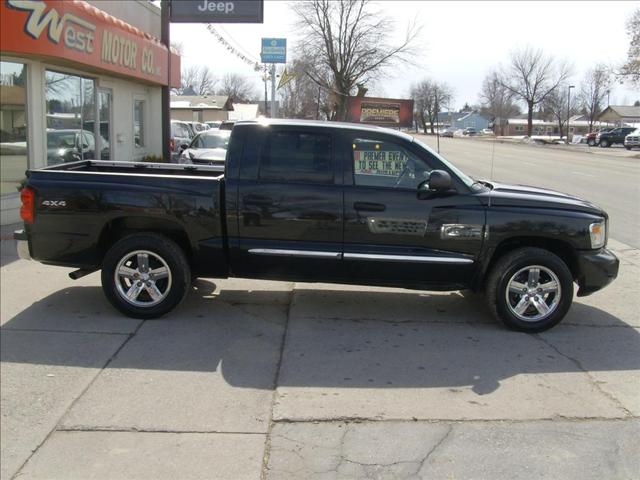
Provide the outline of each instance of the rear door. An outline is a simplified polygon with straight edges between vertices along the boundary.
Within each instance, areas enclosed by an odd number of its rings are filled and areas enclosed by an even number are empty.
[[[374,132],[349,131],[342,137],[341,146],[346,152],[344,187],[345,197],[344,261],[345,275],[360,282],[404,286],[441,285],[463,285],[470,281],[475,269],[475,262],[483,241],[485,217],[484,208],[459,179],[454,184],[456,189],[447,195],[426,199],[417,199],[417,186],[428,179],[432,169],[447,169],[436,157],[403,137]]]
[[[237,211],[237,220],[230,221],[230,229],[237,228],[236,232],[229,231],[229,240],[232,275],[259,278],[330,280],[339,278],[343,235],[342,171],[336,163],[333,129],[284,126],[258,127],[247,134],[239,169],[237,186],[230,182],[237,190],[237,205],[226,205],[232,215]]]

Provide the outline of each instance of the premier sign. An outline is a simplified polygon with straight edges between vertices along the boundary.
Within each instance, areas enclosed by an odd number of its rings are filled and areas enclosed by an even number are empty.
[[[364,123],[395,128],[406,127],[411,127],[413,124],[413,113],[414,101],[411,99],[398,99],[367,97],[349,97],[347,100],[347,122]]]
[[[174,23],[263,23],[263,0],[174,0],[170,2],[170,21]]]

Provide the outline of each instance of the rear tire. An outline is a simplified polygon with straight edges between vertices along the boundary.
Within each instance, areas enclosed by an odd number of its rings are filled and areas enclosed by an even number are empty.
[[[597,145],[596,144],[595,139],[589,139],[587,143],[588,143],[588,145],[592,147]]]
[[[498,260],[487,277],[486,300],[494,316],[509,328],[514,330],[531,333],[544,331],[554,326],[562,320],[570,308],[573,298],[573,277],[565,262],[555,254],[540,248],[526,247],[509,252]]]
[[[153,233],[131,234],[116,242],[109,250],[104,258],[101,275],[103,291],[111,304],[121,312],[130,317],[145,319],[155,318],[169,312],[182,302],[188,292],[191,281],[190,267],[183,251],[175,242],[164,236]]]
[[[601,140],[599,145],[600,145],[601,148],[606,148],[610,147],[610,145],[609,141],[605,139],[606,140]]]

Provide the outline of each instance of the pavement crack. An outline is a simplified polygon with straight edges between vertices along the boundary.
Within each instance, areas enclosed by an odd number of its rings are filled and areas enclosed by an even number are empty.
[[[448,429],[442,437],[430,450],[421,461],[417,470],[415,474],[419,474],[422,469],[431,456],[433,455],[435,451],[439,449],[444,442],[448,439],[454,428],[454,425],[448,425]]]
[[[139,331],[146,321],[147,320],[142,320],[136,328],[127,337],[115,351],[106,361],[93,378],[88,383],[84,389],[79,394],[68,406],[59,418],[55,425],[47,434],[43,439],[32,451],[25,461],[21,464],[12,478],[17,478],[20,476],[23,469],[31,459],[47,440],[57,431],[59,426],[64,418],[91,387],[102,373],[112,362]]]
[[[268,470],[268,466],[271,449],[271,439],[275,423],[273,419],[273,413],[277,398],[278,391],[277,393],[285,346],[288,334],[288,329],[290,321],[291,313],[295,292],[295,282],[291,288],[284,326],[281,341],[279,355],[273,382],[273,392],[270,411],[270,416],[268,429],[266,435],[263,457],[261,475],[261,480],[266,480]]]
[[[593,387],[606,398],[608,399],[621,410],[623,411],[626,417],[634,417],[633,413],[624,406],[620,401],[620,400],[610,393],[603,389],[599,382],[594,378],[589,370],[583,366],[579,360],[563,352],[557,347],[549,341],[544,338],[539,334],[533,334],[534,337],[553,350],[559,355],[573,363],[580,371],[584,373]]]

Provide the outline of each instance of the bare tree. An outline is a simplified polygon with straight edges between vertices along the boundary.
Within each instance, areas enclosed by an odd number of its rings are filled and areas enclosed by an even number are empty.
[[[312,0],[307,2],[293,2],[291,6],[297,18],[296,25],[300,34],[299,50],[300,56],[313,59],[312,67],[307,73],[315,83],[333,93],[335,100],[336,119],[343,121],[346,117],[347,97],[353,93],[357,85],[365,85],[371,80],[382,75],[389,67],[398,62],[410,62],[416,52],[416,41],[419,29],[415,23],[409,25],[403,40],[398,44],[391,44],[390,33],[396,31],[393,21],[377,11],[372,11],[370,0]],[[325,71],[331,74],[327,76],[317,74]]]
[[[622,66],[618,75],[624,80],[628,80],[633,85],[640,87],[640,9],[636,9],[627,22],[627,32],[631,38],[626,61]]]
[[[448,105],[453,99],[453,91],[446,83],[442,82],[439,83],[429,79],[425,79],[420,82],[411,88],[411,95],[414,100],[414,107],[416,119],[422,128],[424,133],[427,133],[427,122],[430,126],[431,134],[435,133],[434,127],[437,122],[438,115],[443,105]]]
[[[488,74],[483,81],[482,89],[480,95],[481,109],[481,113],[489,117],[494,124],[494,128],[500,129],[494,133],[504,136],[504,129],[509,118],[520,113],[520,110],[514,101],[514,93],[510,90],[504,87],[500,80],[498,73],[494,71]]]
[[[589,123],[589,132],[592,131],[593,124],[597,116],[601,113],[604,100],[611,85],[611,77],[608,69],[604,64],[600,64],[595,67],[587,71],[581,84],[579,97],[583,108],[587,116]]]
[[[295,118],[318,119],[322,116],[327,120],[331,118],[332,108],[330,100],[330,95],[328,91],[315,83],[307,74],[311,63],[308,58],[295,58],[288,68],[288,74],[293,76],[292,80],[282,87],[279,93],[281,104],[282,113],[285,118]]]
[[[203,65],[201,66],[194,65],[192,66],[183,68],[181,75],[181,87],[176,93],[183,95],[189,93],[202,96],[213,94],[217,81],[211,68]]]
[[[222,95],[229,96],[233,102],[240,103],[245,103],[256,97],[257,93],[255,87],[247,77],[233,73],[227,73],[222,79],[222,85],[218,91],[218,95]]]
[[[500,74],[500,83],[526,104],[528,122],[526,135],[531,136],[532,132],[533,114],[535,106],[543,102],[545,98],[570,76],[571,68],[565,63],[557,64],[553,58],[544,54],[542,50],[535,50],[529,46],[511,52],[509,64]]]
[[[568,85],[561,84],[547,95],[545,99],[542,103],[543,115],[554,120],[558,124],[559,134],[562,139],[563,133],[567,125],[567,119],[579,112],[580,101],[577,97],[571,98],[571,104],[569,105]],[[567,130],[567,138],[569,133]]]

